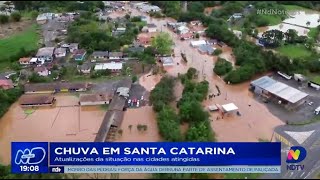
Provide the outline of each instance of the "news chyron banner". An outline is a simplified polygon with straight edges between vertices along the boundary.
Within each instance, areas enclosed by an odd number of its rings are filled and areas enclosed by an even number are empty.
[[[205,143],[196,142],[174,143],[168,142],[140,143],[142,142],[126,143],[109,142],[103,143],[84,143],[32,142],[12,142],[11,153],[11,159],[12,173],[280,173],[281,169],[281,143],[213,143],[209,142]]]

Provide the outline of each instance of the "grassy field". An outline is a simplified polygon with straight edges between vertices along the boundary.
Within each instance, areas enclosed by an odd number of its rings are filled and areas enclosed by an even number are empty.
[[[303,58],[308,57],[312,55],[312,52],[307,49],[304,45],[296,44],[294,45],[284,45],[278,48],[277,47],[277,51],[281,54],[290,58]]]
[[[261,16],[268,21],[270,26],[277,25],[281,23],[282,21],[280,16],[274,15],[259,15]]]
[[[28,28],[24,31],[20,33],[14,35],[7,38],[3,39],[0,40],[0,55],[1,53],[0,60],[0,70],[2,70],[10,65],[10,60],[9,58],[15,55],[19,52],[21,48],[23,48],[27,51],[36,50],[38,47],[39,35],[37,32],[37,27],[36,25],[32,25],[32,26]],[[15,61],[16,60],[11,60],[11,61]]]
[[[310,30],[307,35],[309,35],[307,36],[313,39],[316,39],[318,34],[318,29],[316,28],[310,28]]]
[[[284,5],[285,9],[288,11],[303,10],[310,10],[310,9],[303,7],[295,5]]]
[[[313,74],[312,75],[308,75],[309,79],[314,82],[320,84],[320,75],[318,74],[319,75]]]

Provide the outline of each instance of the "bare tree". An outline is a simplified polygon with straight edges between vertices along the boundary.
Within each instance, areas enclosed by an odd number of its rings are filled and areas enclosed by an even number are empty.
[[[132,125],[129,125],[128,127],[131,133]]]

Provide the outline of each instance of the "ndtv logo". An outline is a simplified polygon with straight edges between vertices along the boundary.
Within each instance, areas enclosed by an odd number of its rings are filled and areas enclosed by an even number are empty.
[[[287,159],[286,162],[289,163],[298,163],[302,161],[306,158],[307,153],[306,149],[300,146],[295,146],[291,147],[287,155]],[[304,170],[304,165],[290,164],[292,165],[287,165],[287,170]]]

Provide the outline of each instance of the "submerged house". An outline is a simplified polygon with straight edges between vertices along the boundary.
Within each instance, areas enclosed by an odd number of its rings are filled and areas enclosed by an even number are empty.
[[[303,104],[308,96],[308,94],[287,85],[281,82],[279,82],[267,76],[264,76],[260,78],[251,82],[250,87],[250,88],[254,93],[259,95],[266,99],[274,101],[278,103],[279,104],[283,104],[286,108],[291,109],[293,109]]]
[[[24,90],[25,94],[39,94],[44,93],[48,94],[62,92],[77,92],[86,91],[88,88],[89,87],[87,83],[65,83],[59,82],[57,83],[41,83],[31,84],[27,84],[24,86]]]
[[[20,105],[23,107],[43,106],[51,106],[55,103],[56,99],[51,95],[22,95],[22,96],[19,100]]]
[[[79,103],[81,106],[92,105],[99,105],[110,104],[113,95],[110,93],[98,93],[94,94],[81,94],[80,97]]]

